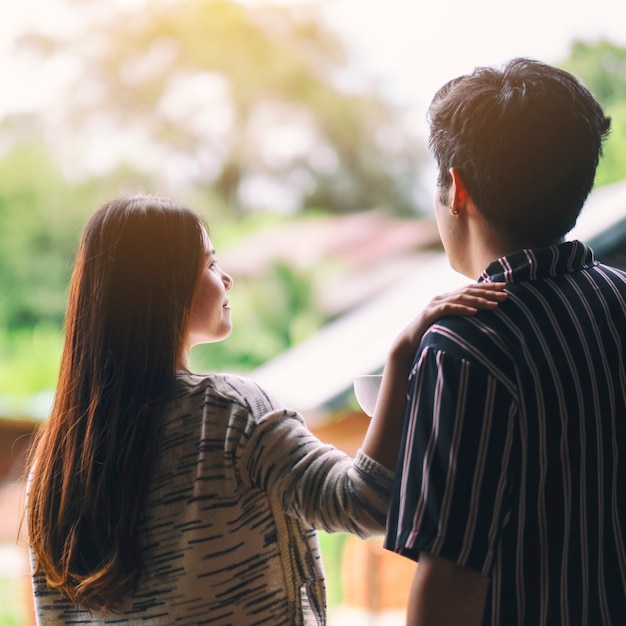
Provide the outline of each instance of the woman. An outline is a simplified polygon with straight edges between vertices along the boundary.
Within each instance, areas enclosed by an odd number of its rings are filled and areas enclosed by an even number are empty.
[[[230,375],[194,375],[187,368],[187,354],[193,345],[223,340],[232,330],[227,293],[234,281],[218,267],[202,218],[184,206],[148,195],[110,201],[96,212],[84,230],[72,277],[66,321],[66,338],[52,415],[41,432],[32,453],[27,514],[33,564],[36,612],[40,624],[179,624],[288,625],[325,623],[324,582],[315,529],[356,533],[363,537],[382,534],[404,410],[408,372],[421,335],[433,319],[443,314],[470,314],[478,308],[493,308],[504,296],[501,285],[474,286],[436,300],[399,336],[390,352],[377,409],[360,451],[354,460],[313,437],[298,414],[283,408],[251,381]]]

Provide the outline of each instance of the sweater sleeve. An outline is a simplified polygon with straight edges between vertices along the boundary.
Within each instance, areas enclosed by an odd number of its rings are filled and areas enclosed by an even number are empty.
[[[346,532],[365,537],[384,534],[386,518],[394,473],[359,451],[354,459],[330,445],[320,441],[307,429],[301,416],[296,412],[280,409],[271,411],[255,422],[241,440],[237,462],[242,480],[266,493],[270,499],[278,503],[288,515],[301,519],[309,526],[329,532]]]

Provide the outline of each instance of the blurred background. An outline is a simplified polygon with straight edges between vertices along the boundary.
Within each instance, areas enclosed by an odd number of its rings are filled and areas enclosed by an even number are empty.
[[[351,377],[379,370],[388,338],[401,329],[397,309],[416,306],[447,283],[445,263],[436,266],[430,283],[412,282],[415,299],[382,307],[352,339],[372,350],[359,354],[342,325],[442,252],[430,210],[435,173],[425,140],[425,112],[433,92],[446,81],[479,65],[500,64],[517,55],[534,57],[573,71],[595,93],[614,121],[595,184],[598,188],[626,179],[626,10],[621,0],[532,0],[511,4],[493,0],[435,2],[339,0],[265,2],[220,0],[22,0],[0,7],[0,431],[0,626],[33,623],[23,541],[17,538],[23,492],[22,471],[30,434],[47,416],[58,367],[67,284],[80,229],[95,208],[116,194],[138,191],[174,196],[206,215],[221,266],[236,278],[231,300],[234,330],[227,342],[195,348],[192,366],[203,371],[235,371],[277,386],[280,398],[302,412],[319,436],[354,454],[367,423],[350,390]],[[322,535],[332,623],[399,624],[413,565],[385,553],[377,542]],[[325,373],[287,382],[284,362],[303,345],[324,348]]]

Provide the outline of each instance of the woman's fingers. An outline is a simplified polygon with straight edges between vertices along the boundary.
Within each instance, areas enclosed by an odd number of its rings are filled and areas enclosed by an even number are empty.
[[[454,291],[434,297],[414,320],[404,330],[397,338],[396,345],[410,352],[418,346],[422,336],[431,325],[441,317],[448,316],[473,315],[479,310],[494,309],[508,296],[504,289],[506,283],[477,283],[464,286]]]
[[[496,308],[499,304],[506,299],[508,294],[504,289],[506,283],[479,283],[464,286],[456,290],[434,297],[424,311],[424,316],[431,322],[444,315],[470,315],[479,310],[487,310]]]
[[[492,308],[504,300],[505,300],[508,294],[504,289],[506,283],[479,283],[465,286],[451,292],[436,297],[431,301],[431,305],[436,306],[440,305],[453,307],[457,306],[475,308]]]

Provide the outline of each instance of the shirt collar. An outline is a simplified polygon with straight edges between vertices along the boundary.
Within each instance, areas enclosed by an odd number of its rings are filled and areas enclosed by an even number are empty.
[[[579,241],[574,240],[539,249],[524,249],[518,252],[500,258],[490,264],[479,278],[479,282],[516,282],[550,278],[584,269],[597,264],[592,249]]]

